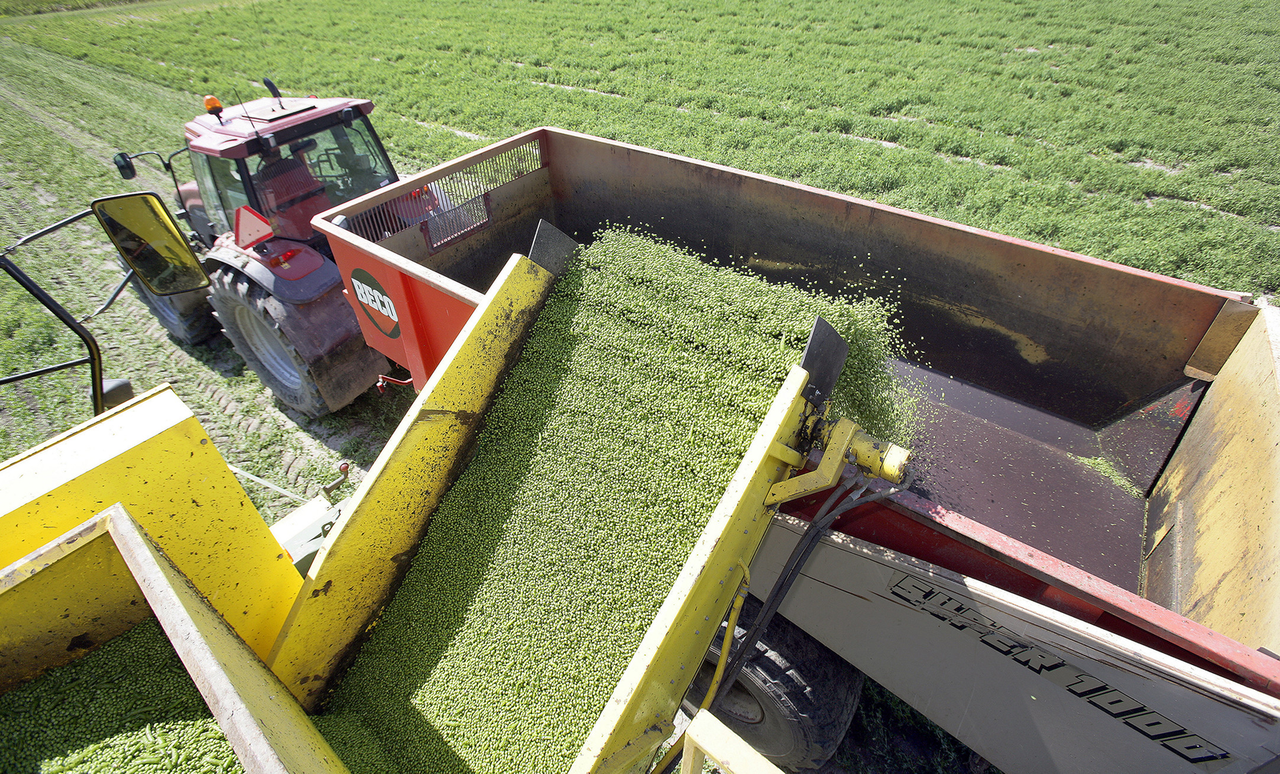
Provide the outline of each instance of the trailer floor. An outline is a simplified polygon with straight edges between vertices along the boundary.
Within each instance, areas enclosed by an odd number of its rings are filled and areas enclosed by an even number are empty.
[[[1095,430],[917,365],[898,363],[899,375],[918,386],[928,401],[922,412],[924,426],[914,447],[918,478],[911,490],[930,501],[1074,565],[1127,590],[1140,594],[1142,550],[1145,525],[1146,491],[1164,463],[1200,393],[1201,383],[1186,383],[1114,423]]]

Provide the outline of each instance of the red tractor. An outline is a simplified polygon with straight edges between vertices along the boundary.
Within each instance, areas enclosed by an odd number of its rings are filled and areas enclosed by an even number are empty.
[[[312,418],[340,409],[370,387],[389,366],[384,356],[366,346],[352,308],[343,297],[343,283],[325,238],[310,227],[313,215],[399,180],[367,115],[374,109],[371,100],[282,98],[273,83],[266,82],[273,96],[224,109],[214,97],[205,98],[208,112],[185,125],[186,147],[161,160],[178,190],[179,217],[187,221],[205,248],[200,260],[210,278],[209,289],[169,296],[156,295],[135,278],[138,294],[168,331],[182,343],[197,344],[217,333],[219,326],[241,356],[283,403]],[[196,180],[179,186],[171,160],[188,151]],[[125,180],[135,176],[132,158],[157,153],[117,154],[114,161]]]

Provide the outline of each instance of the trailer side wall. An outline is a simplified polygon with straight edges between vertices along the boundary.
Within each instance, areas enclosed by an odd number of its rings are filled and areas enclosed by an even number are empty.
[[[836,291],[865,291],[900,301],[905,336],[926,363],[942,371],[1084,424],[1099,426],[1186,380],[1182,370],[1226,299],[1237,296],[1084,256],[834,193],[649,150],[549,129],[546,141],[559,227],[583,241],[607,223],[633,224],[706,255],[769,275]]]
[[[1280,308],[1263,307],[1207,392],[1154,491],[1149,506],[1149,528],[1144,552],[1149,556],[1146,577],[1147,598],[1249,646],[1280,652],[1280,575],[1274,561],[1280,553],[1280,391]]]
[[[631,225],[719,261],[832,292],[869,293],[898,301],[905,339],[923,363],[950,375],[1097,429],[1188,381],[1183,370],[1225,302],[1243,297],[1069,252],[798,184],[585,135],[546,128],[526,132],[319,215],[315,226],[325,232],[338,215],[356,216],[433,184],[467,179],[467,171],[537,142],[540,169],[488,192],[489,222],[457,243],[432,253],[415,227],[383,239],[373,252],[406,275],[427,283],[443,279],[481,293],[506,257],[531,242],[538,219],[543,217],[582,243],[611,224]],[[380,350],[376,332],[365,335]]]

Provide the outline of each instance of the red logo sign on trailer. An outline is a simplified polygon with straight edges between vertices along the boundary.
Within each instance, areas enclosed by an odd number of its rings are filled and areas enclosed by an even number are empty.
[[[364,313],[376,328],[390,339],[400,338],[401,333],[397,311],[393,302],[381,285],[373,276],[363,269],[357,268],[351,272],[350,282]]]
[[[273,228],[267,219],[249,206],[240,206],[235,211],[234,237],[236,245],[243,249],[247,249],[267,239],[273,235]]]

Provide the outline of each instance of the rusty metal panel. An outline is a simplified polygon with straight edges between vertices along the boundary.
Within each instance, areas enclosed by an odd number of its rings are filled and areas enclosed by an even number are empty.
[[[1187,376],[1207,381],[1212,381],[1249,328],[1258,312],[1258,307],[1227,299],[1214,321],[1192,355],[1184,369]]]
[[[1058,249],[826,191],[664,153],[557,130],[546,130],[558,226],[582,242],[605,223],[632,223],[719,260],[729,260],[778,279],[819,282],[825,288],[899,298],[906,337],[935,368],[1091,426],[1103,424],[1184,379],[1181,371],[1225,300],[1239,296]]]
[[[418,237],[388,240],[409,264],[460,263],[522,249],[507,243],[511,234],[527,240],[538,218],[544,218],[583,243],[609,224],[633,225],[719,261],[745,266],[773,279],[819,284],[836,292],[865,293],[898,299],[905,337],[934,368],[1092,427],[1100,427],[1186,381],[1183,370],[1228,298],[1238,302],[1244,297],[1046,246],[802,185],[563,130],[542,128],[505,140],[320,215],[312,225],[332,236],[332,218],[372,209],[430,181],[444,179],[538,140],[548,186],[502,217],[495,211],[491,226],[432,257]]]
[[[1129,591],[1138,591],[1145,501],[1058,448],[939,403],[928,407],[928,420],[915,447],[917,459],[926,461],[912,491],[937,505],[956,512]]]
[[[1280,574],[1275,561],[1280,552],[1280,395],[1280,308],[1263,308],[1210,387],[1151,497],[1148,523],[1146,597],[1247,645],[1280,651]]]

